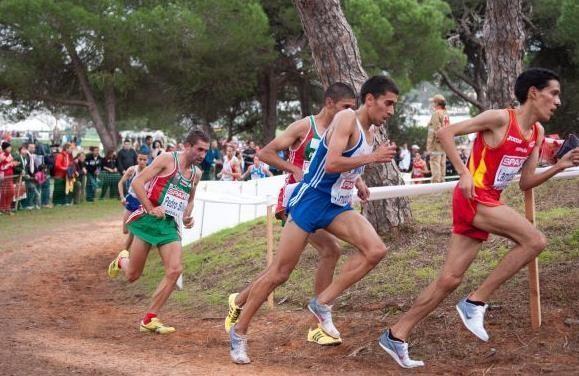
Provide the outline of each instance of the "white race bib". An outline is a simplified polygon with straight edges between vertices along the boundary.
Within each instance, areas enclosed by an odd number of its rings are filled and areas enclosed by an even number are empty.
[[[355,186],[356,176],[355,179],[351,179],[345,178],[338,180],[339,184],[333,186],[331,193],[331,202],[336,205],[342,206],[346,206],[351,203]]]
[[[496,173],[493,188],[500,190],[505,189],[508,185],[518,173],[522,167],[527,158],[525,157],[512,156],[504,155],[502,158]]]
[[[188,203],[189,198],[189,194],[177,188],[174,184],[170,184],[161,205],[165,210],[165,214],[172,216],[175,218],[181,218],[183,214]]]

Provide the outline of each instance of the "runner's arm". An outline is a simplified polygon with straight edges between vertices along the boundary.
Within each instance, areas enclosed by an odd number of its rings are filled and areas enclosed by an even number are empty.
[[[194,223],[194,219],[192,215],[192,212],[194,204],[194,200],[197,186],[200,180],[202,174],[201,170],[195,167],[196,173],[192,188],[190,194],[189,198],[188,203],[183,214],[183,218],[182,220],[184,227],[188,229],[192,228]]]
[[[155,208],[147,196],[145,188],[145,184],[156,176],[161,175],[168,165],[172,166],[173,158],[171,153],[167,153],[160,155],[154,159],[152,163],[148,166],[132,181],[131,185],[139,201],[147,212],[150,213]],[[158,213],[159,217],[160,213]]]
[[[120,197],[123,202],[125,201],[125,197],[124,186],[126,181],[131,178],[134,173],[134,171],[133,167],[129,167],[125,172],[119,181],[118,186],[118,190]]]
[[[345,157],[341,154],[347,149],[349,137],[357,132],[356,120],[354,111],[345,111],[338,112],[328,130],[331,131],[326,161],[325,170],[328,173],[339,173],[351,170],[358,167],[377,162],[385,163],[391,161],[396,153],[396,145],[380,144],[371,154],[351,157]]]
[[[535,145],[531,154],[522,167],[519,185],[520,189],[524,191],[528,190],[542,184],[553,176],[569,167],[579,165],[579,148],[570,151],[557,161],[558,162],[546,170],[539,173],[535,173],[537,165],[539,159],[540,149],[544,139],[544,128],[540,126],[538,127],[539,132],[536,144]]]
[[[466,199],[471,199],[476,196],[472,177],[467,167],[462,161],[454,141],[455,136],[484,131],[497,129],[508,122],[508,113],[503,110],[489,110],[480,114],[475,117],[443,128],[438,131],[436,135],[441,145],[455,169],[460,176],[458,185]]]
[[[244,180],[250,173],[250,169],[248,168],[245,173],[242,174],[240,180]]]
[[[301,176],[302,170],[296,166],[289,162],[284,160],[277,155],[277,152],[288,149],[289,148],[302,138],[303,135],[308,133],[309,125],[307,119],[302,119],[293,123],[279,136],[274,139],[258,152],[259,159],[266,163],[279,169],[293,174],[295,176]]]
[[[355,185],[357,189],[357,194],[361,201],[363,202],[367,202],[370,196],[370,192],[365,182],[361,176],[360,175],[356,181]]]

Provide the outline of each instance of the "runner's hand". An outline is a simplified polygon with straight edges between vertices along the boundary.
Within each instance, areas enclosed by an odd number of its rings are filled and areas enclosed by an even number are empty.
[[[300,182],[303,178],[304,174],[302,169],[296,168],[295,171],[292,171],[292,174],[296,182]]]
[[[471,200],[476,197],[476,194],[473,179],[470,173],[465,173],[461,175],[461,176],[458,183],[459,188],[465,198]]]
[[[388,163],[392,161],[397,152],[397,146],[393,143],[385,143],[380,145],[373,151],[374,161],[376,163]]]
[[[189,216],[191,217],[184,217],[183,220],[183,224],[186,229],[190,229],[192,228],[194,224],[194,220],[193,216]]]
[[[127,203],[126,199],[122,198],[124,199],[121,199],[121,204],[122,206],[126,206],[126,202]]]
[[[165,214],[165,211],[163,207],[159,206],[155,207],[147,214],[149,214],[158,218],[164,218]]]
[[[557,163],[562,169],[564,169],[575,166],[579,166],[579,147],[577,147],[567,152]]]
[[[358,196],[363,203],[366,203],[368,200],[370,196],[370,192],[366,184],[364,183],[359,183],[357,189],[358,187],[357,194]]]

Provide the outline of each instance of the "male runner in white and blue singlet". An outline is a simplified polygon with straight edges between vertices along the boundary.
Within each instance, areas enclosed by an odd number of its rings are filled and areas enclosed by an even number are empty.
[[[358,195],[363,201],[369,197],[369,191],[361,177],[365,164],[390,162],[396,153],[396,146],[383,144],[373,150],[374,131],[373,126],[380,126],[393,114],[399,91],[392,79],[382,76],[374,76],[363,84],[360,95],[363,105],[356,111],[348,109],[339,112],[326,132],[303,179],[295,188],[289,202],[288,210],[289,214],[288,221],[282,232],[278,248],[272,264],[253,282],[249,295],[237,322],[230,330],[231,356],[234,363],[243,364],[250,362],[247,352],[247,332],[251,319],[272,291],[288,279],[307,243],[309,235],[319,229],[325,228],[328,232],[356,247],[359,251],[348,258],[341,272],[328,287],[310,301],[308,308],[316,317],[325,333],[336,338],[341,337],[332,320],[331,307],[336,298],[345,290],[358,281],[377,265],[386,254],[387,248],[369,222],[359,213],[353,210],[351,204],[354,188],[358,188]]]

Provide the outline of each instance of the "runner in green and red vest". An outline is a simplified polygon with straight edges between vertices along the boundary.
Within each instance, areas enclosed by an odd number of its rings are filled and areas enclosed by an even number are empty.
[[[157,245],[164,266],[165,275],[153,296],[153,301],[140,324],[140,331],[164,334],[175,332],[174,328],[163,324],[157,316],[159,311],[171,294],[182,271],[182,251],[180,230],[181,222],[185,228],[191,228],[193,224],[192,212],[195,188],[201,177],[201,170],[195,166],[202,162],[209,147],[209,137],[201,131],[195,130],[189,133],[184,142],[184,150],[180,152],[164,153],[160,155],[134,179],[131,185],[139,201],[142,205],[130,215],[127,221],[128,229],[135,237],[129,253],[125,249],[109,264],[108,273],[109,277],[114,278],[122,271],[129,282],[137,280],[141,276],[150,248]],[[148,182],[148,189],[144,188]]]
[[[324,106],[318,114],[309,116],[299,120],[290,125],[283,133],[268,144],[259,153],[259,158],[270,165],[289,173],[286,179],[286,183],[280,192],[276,212],[276,217],[284,222],[286,217],[285,212],[285,198],[291,196],[291,192],[286,192],[287,188],[292,188],[303,178],[323,136],[333,119],[336,113],[344,109],[356,107],[356,96],[354,92],[348,85],[341,83],[334,83],[328,87],[324,95]],[[309,236],[309,243],[318,251],[320,258],[315,276],[314,288],[317,294],[324,290],[331,283],[336,265],[340,255],[340,246],[338,240],[322,228]],[[229,298],[229,313],[225,321],[226,332],[234,325],[249,294],[250,285],[238,294],[231,294]],[[308,332],[308,341],[317,343],[321,345],[335,345],[341,343],[341,339],[328,336],[320,327]],[[289,157],[287,161],[280,158],[277,152],[289,149]]]

